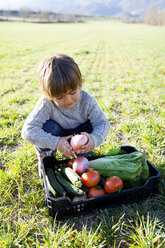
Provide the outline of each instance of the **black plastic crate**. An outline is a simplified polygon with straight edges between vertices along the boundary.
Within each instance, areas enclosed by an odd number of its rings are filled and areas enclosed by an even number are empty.
[[[160,174],[159,170],[147,160],[149,168],[149,177],[146,181],[145,184],[139,187],[126,189],[123,190],[119,193],[108,194],[100,196],[95,198],[91,198],[74,202],[68,197],[63,197],[55,198],[50,194],[48,189],[47,184],[45,177],[45,167],[54,167],[56,165],[65,163],[69,160],[57,160],[52,156],[43,159],[40,164],[41,168],[41,176],[43,183],[45,198],[49,214],[53,219],[56,215],[56,218],[61,218],[75,216],[82,214],[88,213],[97,209],[103,209],[121,205],[122,204],[129,204],[147,199],[149,197],[158,192],[158,186],[159,182]],[[128,153],[130,153],[135,151],[139,151],[137,149],[131,146],[123,146],[120,148]],[[94,157],[90,157],[87,159],[95,159],[102,156],[95,156]]]

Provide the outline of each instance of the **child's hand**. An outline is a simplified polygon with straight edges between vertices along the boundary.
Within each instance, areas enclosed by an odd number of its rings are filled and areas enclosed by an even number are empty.
[[[86,132],[81,132],[81,134],[86,135],[88,137],[88,141],[87,144],[83,145],[82,148],[83,149],[78,150],[77,154],[86,153],[92,151],[94,148],[94,142],[91,136],[91,135]]]
[[[74,155],[75,154],[71,146],[68,141],[73,135],[69,135],[71,136],[62,137],[60,138],[57,144],[57,147],[56,148],[62,153],[66,156],[69,157]]]

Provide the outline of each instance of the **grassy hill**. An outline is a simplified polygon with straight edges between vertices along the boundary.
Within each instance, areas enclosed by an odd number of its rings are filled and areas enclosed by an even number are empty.
[[[164,196],[165,190],[165,167],[164,160],[165,152],[164,93],[165,71],[164,67],[165,55],[165,28],[148,26],[137,24],[125,24],[118,22],[103,21],[72,24],[41,24],[19,23],[0,23],[0,72],[0,174],[1,178],[0,187],[1,200],[0,205],[0,247],[143,247],[163,247],[165,231],[164,222],[165,200]],[[83,88],[95,97],[111,123],[111,130],[106,140],[100,147],[95,149],[98,154],[105,154],[109,149],[127,145],[134,146],[145,154],[147,158],[161,171],[161,177],[158,195],[142,203],[125,206],[77,218],[51,223],[47,213],[42,185],[37,173],[37,160],[34,147],[23,141],[20,134],[24,121],[33,108],[40,95],[39,85],[36,74],[37,66],[41,59],[56,53],[64,53],[72,56],[79,65],[82,72],[84,84]],[[58,157],[62,156],[59,152]],[[134,242],[135,246],[131,246]]]

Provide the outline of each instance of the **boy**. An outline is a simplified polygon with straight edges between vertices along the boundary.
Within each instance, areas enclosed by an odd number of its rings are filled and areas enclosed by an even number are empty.
[[[75,134],[79,133],[87,135],[89,141],[77,152],[80,154],[89,152],[101,144],[108,134],[110,127],[109,121],[105,116],[103,112],[98,105],[95,99],[85,91],[81,89],[82,87],[82,77],[78,66],[72,58],[66,55],[60,54],[55,55],[45,59],[40,63],[38,71],[39,79],[43,96],[38,101],[34,109],[26,120],[22,130],[22,138],[35,145],[38,154],[40,158],[51,155],[55,155],[56,150],[58,150],[68,157],[75,155],[69,142],[70,138]]]

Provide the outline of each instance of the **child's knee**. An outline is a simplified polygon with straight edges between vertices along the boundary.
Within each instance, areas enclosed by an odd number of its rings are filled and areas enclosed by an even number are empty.
[[[55,121],[51,120],[47,120],[44,124],[43,126],[43,130],[48,133],[50,133],[55,136],[62,136],[62,131],[63,133],[62,127]]]

